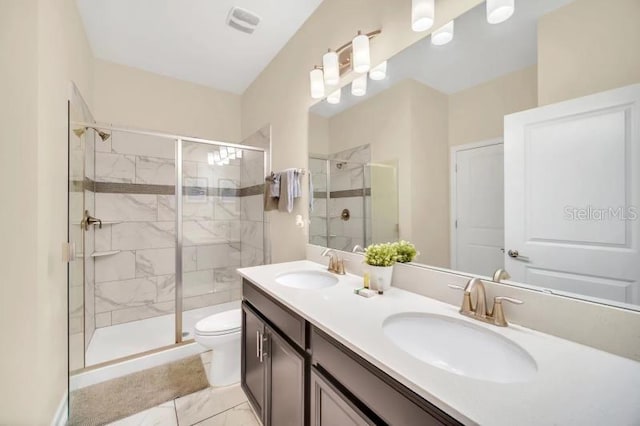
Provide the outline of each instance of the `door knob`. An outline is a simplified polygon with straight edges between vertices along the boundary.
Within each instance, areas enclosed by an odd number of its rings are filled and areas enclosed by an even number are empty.
[[[512,258],[517,259],[528,261],[530,259],[526,256],[524,256],[519,253],[518,250],[508,250],[507,255]]]

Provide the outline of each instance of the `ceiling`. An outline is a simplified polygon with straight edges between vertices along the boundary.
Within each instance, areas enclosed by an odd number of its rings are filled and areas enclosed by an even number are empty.
[[[242,94],[319,5],[323,0],[141,0],[76,0],[93,53],[98,58],[183,80],[238,94]],[[242,33],[226,25],[227,15],[233,6],[244,8],[259,16],[262,20],[253,34]]]
[[[361,97],[355,97],[350,94],[350,86],[343,87],[341,103],[333,105],[323,101],[316,104],[310,109],[313,113],[326,117],[331,117],[389,88],[398,82],[408,78],[412,78],[441,92],[450,94],[458,92],[532,65],[537,64],[537,22],[540,17],[559,7],[569,3],[574,0],[524,0],[516,2],[515,14],[503,24],[492,25],[487,23],[485,3],[481,4],[455,20],[454,40],[443,46],[433,46],[428,36],[412,45],[389,60],[387,70],[387,79],[380,81],[369,80],[367,94]]]

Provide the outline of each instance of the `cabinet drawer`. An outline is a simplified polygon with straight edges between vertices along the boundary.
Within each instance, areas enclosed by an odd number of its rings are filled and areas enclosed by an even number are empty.
[[[415,426],[442,425],[459,425],[460,423],[447,415],[439,409],[413,393],[384,373],[367,362],[333,339],[317,329],[312,328],[311,339],[312,363],[320,367],[329,374],[384,421],[390,425]]]
[[[282,333],[288,338],[295,343],[303,350],[306,348],[305,327],[305,320],[284,306],[267,296],[248,280],[243,279],[243,298],[254,307],[271,323]]]

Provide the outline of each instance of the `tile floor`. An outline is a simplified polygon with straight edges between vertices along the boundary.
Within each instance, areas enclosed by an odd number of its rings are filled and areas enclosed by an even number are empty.
[[[189,426],[193,425],[208,426],[260,426],[249,405],[246,397],[239,384],[222,388],[208,388],[162,404],[158,406],[141,412],[110,424],[113,426]],[[211,358],[211,351],[201,354],[204,366],[208,374]]]

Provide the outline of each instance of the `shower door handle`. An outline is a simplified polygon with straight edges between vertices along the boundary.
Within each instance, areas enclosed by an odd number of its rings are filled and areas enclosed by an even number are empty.
[[[94,217],[90,215],[88,210],[85,210],[82,225],[86,232],[87,230],[88,232],[90,225],[91,225],[98,223],[100,230],[102,227],[102,220]]]

